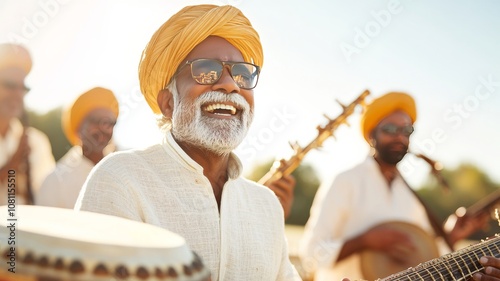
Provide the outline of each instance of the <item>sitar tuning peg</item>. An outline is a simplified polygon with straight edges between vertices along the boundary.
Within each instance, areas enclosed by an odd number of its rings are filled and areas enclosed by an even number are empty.
[[[346,106],[337,99],[336,100],[336,101],[343,109],[344,110],[348,107]]]
[[[318,134],[322,134],[324,132],[328,130],[326,127],[317,126]],[[329,123],[333,122],[333,121],[332,119]]]
[[[293,142],[295,143],[289,142],[289,144],[294,151],[299,151],[301,149],[298,143],[299,142]]]

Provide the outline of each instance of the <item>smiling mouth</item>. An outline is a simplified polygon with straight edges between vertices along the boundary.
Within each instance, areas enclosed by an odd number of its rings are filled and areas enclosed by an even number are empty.
[[[233,116],[236,115],[237,111],[238,111],[235,106],[227,104],[215,103],[217,104],[211,104],[203,107],[203,110],[206,112],[217,115],[229,116]]]

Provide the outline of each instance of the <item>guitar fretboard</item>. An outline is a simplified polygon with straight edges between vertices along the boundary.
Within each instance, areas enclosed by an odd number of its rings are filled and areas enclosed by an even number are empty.
[[[378,279],[381,281],[401,281],[405,280],[410,281],[414,281],[459,280],[466,280],[475,273],[481,271],[483,268],[478,259],[483,256],[489,256],[500,257],[500,237],[497,235],[496,237],[483,241],[479,243],[421,264],[415,267],[392,275],[383,279]]]

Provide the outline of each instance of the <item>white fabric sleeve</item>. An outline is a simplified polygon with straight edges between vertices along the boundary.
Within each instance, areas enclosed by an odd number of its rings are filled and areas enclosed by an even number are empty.
[[[313,272],[320,268],[332,268],[342,248],[345,241],[341,235],[346,221],[350,213],[350,208],[352,195],[350,191],[352,191],[351,183],[347,180],[339,175],[331,185],[322,185],[316,195],[311,210],[311,215],[306,225],[304,235],[300,247],[300,254],[302,265],[306,271]]]
[[[42,184],[40,188],[36,193],[35,198],[35,204],[43,206],[60,206],[59,197],[60,199],[59,193],[61,189],[61,181],[57,177],[57,175],[53,172],[46,177]]]
[[[302,280],[299,274],[296,269],[290,261],[288,250],[288,244],[285,236],[282,251],[282,256],[281,265],[279,273],[277,280],[281,281],[296,280]]]
[[[29,156],[32,188],[33,194],[36,194],[42,183],[50,172],[55,168],[55,160],[53,156],[51,147],[50,142],[47,136],[42,132],[31,127],[27,129],[28,139],[29,144],[31,151]]]

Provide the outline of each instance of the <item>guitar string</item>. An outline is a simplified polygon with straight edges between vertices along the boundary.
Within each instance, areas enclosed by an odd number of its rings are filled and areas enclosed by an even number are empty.
[[[451,280],[449,278],[443,279],[444,277],[449,277],[453,280],[462,280],[469,277],[473,274],[482,270],[482,266],[479,264],[478,259],[479,255],[483,256],[487,253],[482,249],[486,248],[489,252],[489,255],[496,256],[500,255],[500,250],[496,243],[500,238],[499,236],[465,248],[456,252],[448,254],[439,258],[423,263],[413,268],[407,269],[413,271],[409,273],[407,271],[394,274],[382,280],[400,280],[405,279],[412,280]],[[435,279],[436,274],[433,274],[429,268],[432,268],[442,279]],[[471,271],[467,264],[468,260],[470,265],[475,268]],[[462,269],[463,267],[467,268],[468,274],[464,273]],[[462,266],[456,258],[461,258],[463,262]],[[449,263],[451,261],[455,262],[456,266]],[[411,279],[412,275],[415,279]],[[472,253],[474,256],[470,257]],[[467,259],[465,261],[463,256]],[[444,265],[444,267],[439,265]]]

